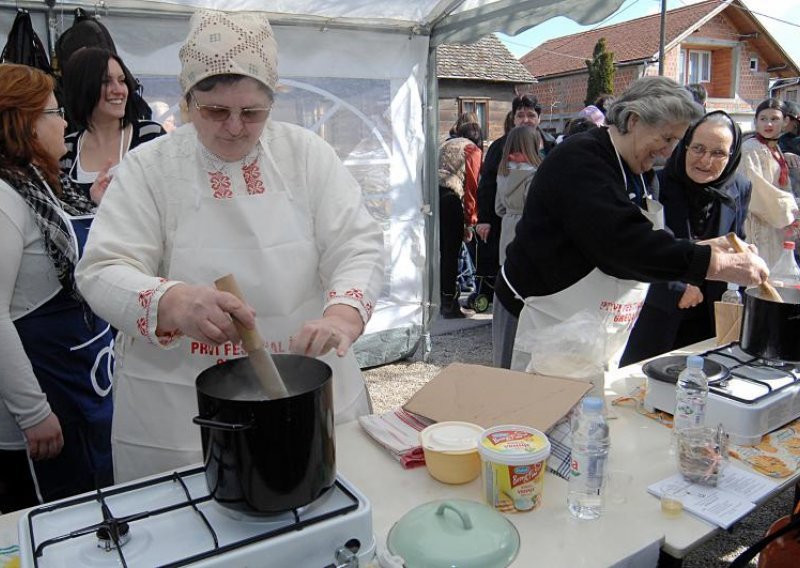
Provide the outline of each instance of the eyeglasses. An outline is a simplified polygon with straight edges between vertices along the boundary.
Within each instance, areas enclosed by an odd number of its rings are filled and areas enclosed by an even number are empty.
[[[693,144],[687,147],[687,148],[692,154],[698,158],[703,158],[708,152],[712,160],[719,161],[730,158],[730,152],[726,152],[722,150],[708,150],[703,144]]]
[[[62,119],[66,118],[65,117],[65,111],[63,107],[58,107],[56,108],[44,109],[41,114],[56,114]]]
[[[203,118],[209,120],[216,122],[225,122],[232,114],[238,115],[243,123],[257,123],[264,122],[267,118],[272,107],[259,107],[235,109],[223,106],[209,105],[202,105],[198,103],[197,99],[193,97],[195,107]]]

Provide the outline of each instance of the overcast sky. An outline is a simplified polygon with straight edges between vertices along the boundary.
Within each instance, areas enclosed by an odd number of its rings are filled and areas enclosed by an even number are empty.
[[[560,17],[550,20],[516,36],[510,37],[498,34],[509,50],[518,58],[547,40],[554,38],[629,20],[660,12],[661,0],[626,0],[617,12],[604,22],[589,26],[581,26],[565,17]],[[745,5],[758,17],[767,30],[790,56],[796,64],[800,66],[800,0],[744,0]],[[667,0],[667,10],[695,3],[703,0]]]

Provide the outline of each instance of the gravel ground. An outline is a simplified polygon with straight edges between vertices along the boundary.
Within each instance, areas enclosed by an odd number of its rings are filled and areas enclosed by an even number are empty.
[[[405,403],[412,395],[443,368],[453,362],[491,365],[491,314],[478,314],[467,320],[440,320],[435,323],[432,332],[432,349],[427,362],[423,362],[417,354],[411,359],[366,370],[364,373],[376,413],[384,412]],[[724,568],[740,553],[763,536],[768,526],[776,519],[790,512],[793,490],[785,491],[759,509],[728,532],[724,531],[685,557],[683,568]],[[755,568],[756,563],[752,562],[748,565]]]

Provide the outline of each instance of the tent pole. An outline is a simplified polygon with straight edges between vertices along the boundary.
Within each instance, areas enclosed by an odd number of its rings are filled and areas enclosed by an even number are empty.
[[[425,130],[426,148],[423,175],[423,185],[424,189],[423,210],[425,214],[426,269],[423,278],[423,323],[421,347],[423,360],[427,361],[432,349],[430,332],[433,320],[438,310],[439,270],[439,231],[438,168],[438,85],[436,48],[430,45],[428,57],[425,100]]]

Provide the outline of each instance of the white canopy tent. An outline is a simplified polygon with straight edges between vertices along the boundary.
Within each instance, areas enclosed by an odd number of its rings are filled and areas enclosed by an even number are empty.
[[[38,35],[51,46],[62,31],[71,26],[75,7],[97,14],[110,31],[121,57],[144,85],[147,102],[159,99],[175,105],[179,96],[176,76],[179,72],[178,49],[187,32],[189,15],[200,7],[229,10],[260,10],[268,12],[279,46],[280,88],[273,117],[307,126],[330,142],[361,184],[369,210],[384,226],[387,268],[382,296],[357,350],[362,367],[390,362],[413,352],[422,339],[425,355],[430,351],[429,329],[438,299],[438,192],[436,174],[438,115],[435,46],[444,43],[470,43],[495,30],[513,35],[560,14],[585,24],[598,22],[617,10],[624,0],[131,0],[75,1],[44,0],[14,1],[0,0],[0,40],[3,46],[18,8],[30,11]]]

